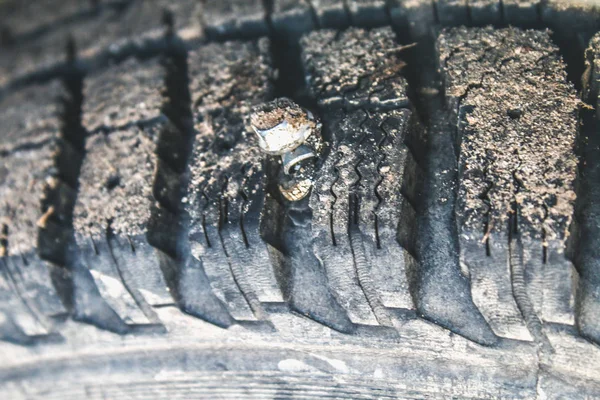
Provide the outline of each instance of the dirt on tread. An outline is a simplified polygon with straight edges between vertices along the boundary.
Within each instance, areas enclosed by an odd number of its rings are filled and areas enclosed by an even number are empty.
[[[85,3],[45,0],[33,6],[11,0],[0,3],[0,391],[8,398],[210,397],[219,398],[600,398],[600,310],[598,158],[598,97],[599,7],[579,1],[409,0],[362,0],[182,1],[102,0]],[[288,200],[279,187],[285,178],[280,157],[261,152],[249,118],[255,108],[283,96],[314,115],[325,145],[309,168],[311,192],[299,201]]]

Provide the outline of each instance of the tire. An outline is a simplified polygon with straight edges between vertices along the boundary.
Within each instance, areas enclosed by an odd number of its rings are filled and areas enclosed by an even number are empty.
[[[8,2],[0,2],[0,316],[0,390],[4,398],[490,398],[600,398],[600,137],[599,133],[600,7],[574,1],[467,1],[255,0],[155,2],[133,0]],[[309,195],[293,202],[283,193],[280,159],[262,152],[248,120],[253,109],[285,96],[319,117],[325,148],[318,157]]]

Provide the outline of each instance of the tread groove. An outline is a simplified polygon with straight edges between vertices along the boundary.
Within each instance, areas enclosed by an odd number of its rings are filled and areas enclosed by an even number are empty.
[[[92,19],[97,18],[99,14],[103,12],[107,9],[114,9],[119,12],[124,11],[132,2],[132,0],[113,0],[109,2],[104,1],[101,3],[92,5],[85,9],[62,17],[58,20],[53,20],[52,22],[39,26],[32,30],[15,35],[11,35],[11,41],[10,46],[17,46],[26,42],[33,41],[42,37],[58,27],[69,25],[73,22],[80,22]]]
[[[157,165],[154,176],[153,193],[158,204],[151,204],[151,219],[147,235],[148,242],[158,250],[160,268],[172,296],[177,304],[184,312],[221,327],[229,327],[233,321],[218,299],[214,296],[201,264],[190,253],[188,238],[189,228],[182,200],[187,189],[189,174],[189,161],[191,157],[196,132],[193,124],[192,103],[190,88],[188,58],[188,50],[183,40],[177,36],[173,29],[174,23],[172,14],[165,13],[163,18],[166,28],[164,41],[167,45],[162,61],[165,71],[163,98],[161,112],[167,117],[167,122],[160,131],[156,148]],[[174,188],[164,186],[169,179],[177,181]]]
[[[350,247],[354,261],[355,272],[360,287],[378,323],[383,326],[392,326],[392,322],[378,295],[376,286],[371,277],[371,273],[369,263],[365,254],[364,244],[361,237],[362,234],[358,228],[360,203],[357,194],[351,191],[349,195],[349,231],[348,231]]]
[[[131,296],[135,303],[151,324],[155,324],[159,326],[159,331],[164,331],[164,327],[162,327],[157,315],[138,290],[128,283],[132,281],[130,273],[121,267],[117,257],[115,256],[113,247],[112,238],[114,235],[111,225],[112,221],[109,220],[106,232],[106,241],[108,244],[108,248],[111,259],[112,259],[119,278],[126,290]],[[130,239],[129,241],[132,253],[136,253]]]
[[[239,291],[242,295],[255,316],[259,320],[265,319],[265,314],[263,308],[241,264],[241,260],[236,247],[235,239],[231,237],[228,230],[232,228],[229,224],[229,202],[226,194],[230,178],[225,176],[221,187],[221,191],[219,200],[220,204],[219,210],[220,214],[219,221],[219,236],[223,250],[227,260],[232,277]],[[243,219],[240,215],[240,224]]]
[[[384,134],[376,145],[377,149],[381,154],[378,159],[375,168],[379,176],[374,187],[374,193],[377,199],[377,202],[373,211],[376,242],[377,249],[381,249],[381,243],[379,231],[379,220],[378,213],[384,201],[384,200],[380,192],[380,188],[384,181],[384,176],[382,172],[383,165],[387,159],[387,155],[383,148],[384,143],[388,140],[389,134],[384,126],[385,123],[389,121],[389,116],[381,121],[378,128]]]
[[[246,186],[250,178],[250,172],[245,170],[251,170],[251,164],[243,164],[241,168],[241,175],[244,176],[240,186],[239,193],[240,197],[242,198],[242,202],[240,206],[240,212],[239,227],[245,247],[248,248],[250,247],[250,243],[249,243],[245,228],[245,222],[247,210],[249,202],[249,198],[246,192]]]
[[[582,123],[582,128],[577,146],[577,152],[580,157],[577,196],[571,240],[569,244],[571,256],[579,273],[575,307],[575,322],[579,332],[585,339],[600,346],[600,320],[598,312],[600,308],[600,259],[599,255],[600,230],[597,222],[600,215],[599,185],[600,179],[600,133],[599,93],[598,78],[600,63],[600,35],[596,35],[592,39],[585,53],[586,71],[583,77],[583,89],[582,98],[589,106],[583,106],[580,110],[580,119]]]
[[[426,319],[468,339],[483,345],[495,345],[498,339],[472,300],[470,281],[462,275],[460,268],[458,235],[454,213],[456,195],[455,190],[458,172],[456,166],[458,155],[454,138],[456,129],[447,110],[442,77],[440,71],[444,69],[445,60],[440,58],[435,39],[426,32],[412,31],[409,40],[418,42],[421,48],[419,54],[412,49],[407,52],[409,96],[428,128],[428,139],[424,170],[421,203],[417,210],[416,256],[420,263],[420,268],[412,274],[411,292],[419,314]],[[424,90],[434,94],[430,96],[419,96]],[[438,19],[437,7],[434,3],[436,19]]]
[[[593,19],[593,15],[585,17],[577,15],[571,15],[572,10],[558,10],[555,2],[530,2],[535,4],[535,16],[533,21],[529,15],[523,19],[516,18],[512,15],[515,11],[511,11],[511,19],[507,18],[506,4],[499,0],[499,12],[501,16],[500,22],[492,25],[499,28],[509,24],[513,26],[528,28],[534,27],[539,28],[547,27],[560,33],[556,35],[562,51],[568,56],[569,64],[573,61],[578,65],[576,69],[583,71],[583,63],[577,60],[576,54],[581,54],[583,48],[575,48],[585,44],[597,29]],[[168,45],[163,38],[145,37],[141,40],[129,40],[125,43],[100,50],[85,59],[86,68],[90,73],[133,57],[140,59],[146,59],[159,56],[163,53]],[[68,65],[63,62],[58,62],[13,78],[0,89],[0,99],[3,94],[35,84],[47,82],[53,79],[61,77],[68,73]],[[426,17],[418,13],[414,15],[408,13],[410,22],[421,24],[431,24],[440,25],[437,0],[431,0],[430,7],[433,11],[434,21],[427,21]],[[567,20],[574,20],[582,25],[581,31],[585,31],[585,38],[574,38],[571,32],[565,31],[564,24],[560,23],[563,14]],[[269,29],[273,34],[272,21],[274,0],[263,0],[264,17],[268,28],[265,32],[261,32],[258,36],[267,35]],[[186,47],[193,48],[202,42],[223,41],[221,37],[208,36],[203,38],[194,37],[186,40]],[[398,12],[405,13],[404,6],[399,1],[391,0],[385,2],[385,9],[392,15]],[[243,30],[231,32],[226,35],[226,40],[247,40],[249,34]],[[578,76],[574,74],[569,75],[579,88]],[[567,37],[578,42],[578,46],[570,46]],[[342,1],[346,9],[347,0]],[[398,25],[398,21],[393,21],[393,25]],[[347,9],[347,13],[350,18],[351,14]],[[457,25],[455,22],[448,25]],[[128,0],[122,3],[130,3]],[[357,23],[351,23],[352,27]],[[402,29],[407,27],[396,27]]]
[[[336,155],[338,155],[338,160],[334,163],[333,170],[336,178],[332,182],[329,191],[333,199],[330,205],[329,216],[329,220],[331,240],[334,247],[337,246],[334,224],[334,212],[338,197],[334,189],[338,183],[340,179],[340,172],[338,168],[338,164],[342,161],[343,155],[336,152]]]
[[[88,134],[82,124],[83,86],[85,74],[76,55],[75,43],[71,38],[67,44],[67,59],[69,67],[69,74],[63,77],[64,93],[58,100],[62,107],[60,116],[61,124],[57,151],[54,156],[56,172],[52,182],[45,187],[44,196],[41,202],[42,216],[38,222],[38,251],[41,259],[47,261],[52,282],[66,309],[72,313],[74,319],[89,323],[119,333],[125,333],[129,330],[126,325],[102,298],[88,269],[83,265],[75,241],[73,227],[73,211],[77,194],[78,180],[85,153],[85,141]]]
[[[580,389],[596,383],[574,357],[600,344],[600,275],[598,251],[599,180],[598,110],[578,110],[584,129],[577,141],[581,155],[575,212],[564,212],[570,234],[566,258],[551,226],[557,214],[553,204],[524,204],[520,196],[530,188],[519,176],[528,167],[519,150],[507,157],[520,163],[506,168],[513,181],[497,183],[497,159],[484,155],[477,173],[484,177],[473,192],[482,206],[472,233],[463,228],[461,189],[466,172],[464,139],[473,134],[473,110],[478,107],[515,120],[513,110],[470,101],[484,98],[494,79],[500,83],[514,63],[522,65],[515,75],[539,90],[568,82],[581,73],[580,47],[599,26],[592,11],[557,9],[561,0],[488,2],[476,0],[374,1],[344,0],[338,2],[262,0],[262,21],[231,8],[232,21],[220,15],[216,24],[204,16],[204,38],[175,32],[172,15],[166,14],[167,33],[159,38],[144,35],[75,57],[73,45],[67,60],[12,77],[0,89],[0,98],[38,83],[61,79],[67,93],[59,99],[61,113],[53,175],[45,189],[38,232],[38,252],[51,272],[53,286],[73,319],[119,334],[169,331],[180,323],[181,313],[146,298],[119,251],[127,250],[143,261],[149,244],[179,310],[224,329],[236,324],[249,331],[281,323],[281,335],[304,333],[310,345],[312,332],[324,332],[322,345],[380,343],[404,349],[386,327],[396,327],[401,338],[408,338],[410,352],[442,347],[435,360],[464,347],[480,356],[493,375],[498,353],[505,370],[523,361],[524,380],[511,375],[501,393],[548,396],[556,385],[572,385],[552,368],[574,364],[583,372]],[[134,128],[159,131],[152,187],[147,243],[134,234],[112,232],[109,219],[105,242],[90,235],[91,251],[97,256],[110,256],[123,286],[150,323],[128,323],[90,275],[73,235],[73,203],[80,201],[81,163],[92,156],[85,139]],[[278,71],[275,96],[287,96],[322,117],[326,147],[309,198],[294,203],[282,199],[279,192],[276,159],[259,154],[245,128],[245,114],[257,103],[273,99],[272,87],[244,74],[271,79],[271,56]],[[91,83],[88,74],[131,59],[162,59],[165,75],[161,116],[112,125],[107,122],[87,131],[81,121],[84,83]],[[15,311],[0,309],[0,339],[24,346],[61,339],[53,330],[59,328],[70,346],[71,321],[56,323],[29,291],[29,266],[38,259],[14,249],[12,222],[0,223],[0,270],[15,298],[48,334],[32,334]],[[441,38],[477,30],[484,19],[493,21],[488,31],[502,39],[491,45],[483,34],[460,43],[483,54],[460,65],[465,47],[441,51]],[[419,42],[417,48],[387,44],[389,29],[325,31],[332,16],[344,14],[351,26],[369,26],[383,12],[397,31],[393,43]],[[600,35],[588,56],[583,98],[597,109]],[[525,54],[539,50],[507,37],[506,25],[538,28],[516,34],[544,46],[545,56],[526,59]],[[28,139],[0,152],[2,158],[52,146],[54,139]],[[507,219],[498,224],[494,193],[507,187],[514,189]],[[454,92],[444,71],[471,73],[481,67],[485,70]],[[537,207],[541,227],[532,240],[526,218],[527,208]],[[431,140],[417,148],[412,137],[421,134],[417,111],[427,126]],[[524,110],[539,112],[538,127],[557,128],[574,114],[556,123],[544,122],[541,107]],[[17,44],[44,35],[44,26],[16,38]],[[537,172],[547,187],[561,186],[546,169]],[[464,31],[444,29],[438,42],[431,36],[443,26],[464,24]],[[270,55],[258,49],[264,35],[271,38]],[[474,398],[482,394],[465,389],[461,377],[452,382]],[[312,319],[291,330],[296,315]],[[569,100],[573,90],[569,86],[555,103]],[[231,61],[235,66],[219,75],[217,68]],[[329,374],[332,368],[308,363],[310,367]],[[493,135],[511,136],[506,126]],[[216,60],[209,69],[203,62],[210,56]],[[562,129],[561,138],[573,134],[573,129]],[[384,58],[392,64],[373,67]],[[230,333],[216,329],[220,340]],[[20,257],[25,268],[8,258]],[[372,46],[379,39],[385,51]],[[474,379],[488,374],[483,367]],[[557,235],[566,241],[566,228]],[[556,45],[568,65],[557,56]],[[550,36],[541,28],[556,29]],[[503,289],[497,302],[495,289]]]
[[[553,352],[552,346],[543,330],[542,324],[535,310],[527,290],[525,282],[525,269],[523,259],[523,247],[520,234],[518,230],[518,208],[516,202],[513,206],[514,212],[510,221],[508,230],[509,234],[509,244],[508,248],[512,290],[514,298],[521,313],[532,336],[540,347],[540,351],[549,354]]]

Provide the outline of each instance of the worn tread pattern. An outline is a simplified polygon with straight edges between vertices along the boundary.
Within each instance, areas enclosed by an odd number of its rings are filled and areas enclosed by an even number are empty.
[[[520,30],[456,29],[444,33],[438,42],[441,55],[449,107],[457,119],[458,132],[456,140],[460,149],[457,220],[462,262],[466,265],[472,279],[476,301],[498,334],[522,340],[529,336],[522,331],[521,315],[535,341],[544,341],[540,319],[570,325],[573,320],[574,267],[564,258],[575,196],[574,186],[577,162],[573,151],[577,134],[577,120],[578,102],[573,87],[567,84],[564,66],[546,33]],[[518,85],[518,90],[511,89],[510,85]],[[469,53],[463,50],[466,43]]]
[[[195,124],[198,134],[190,167],[190,184],[184,206],[190,218],[189,238],[191,255],[204,271],[216,295],[226,306],[233,318],[242,321],[254,321],[267,319],[263,303],[277,303],[283,300],[269,252],[260,235],[261,215],[265,199],[266,174],[262,162],[262,158],[254,137],[245,127],[245,116],[253,106],[273,97],[272,70],[267,40],[262,40],[250,43],[230,42],[224,45],[209,45],[191,53],[191,87],[195,95],[194,101]],[[234,82],[230,76],[238,77]]]
[[[213,343],[258,336],[312,344],[317,337],[323,346],[395,346],[408,357],[398,372],[414,382],[411,366],[428,362],[422,382],[440,380],[439,361],[468,364],[451,378],[457,385],[443,393],[431,385],[431,396],[488,397],[477,385],[486,383],[501,397],[596,395],[596,377],[585,368],[600,359],[589,342],[599,344],[597,276],[596,115],[583,111],[580,176],[575,187],[577,99],[565,76],[578,76],[577,62],[571,64],[598,26],[595,8],[565,5],[561,2],[472,1],[277,0],[241,2],[183,2],[165,17],[167,34],[157,27],[161,8],[138,1],[118,1],[74,9],[71,1],[47,19],[1,33],[10,57],[19,48],[24,54],[7,61],[0,96],[0,219],[0,341],[12,351],[49,350],[98,342],[126,349],[132,342],[156,343],[207,334]],[[310,196],[295,204],[279,196],[277,160],[260,153],[244,119],[253,106],[281,95],[291,96],[320,116],[327,145]],[[443,25],[492,25],[496,28],[445,30],[436,43],[449,114],[441,113],[442,126],[423,126],[418,115],[424,97],[440,95],[436,87],[419,87],[406,69],[416,59],[410,43]],[[529,146],[555,152],[562,165],[527,159],[519,163],[520,173],[506,175],[504,169],[516,156],[498,148],[507,123],[517,148]],[[436,202],[453,205],[457,189],[456,207],[433,228],[456,235],[440,250],[434,237],[423,236],[423,221],[437,219]],[[584,101],[597,105],[596,40],[588,51]],[[322,360],[308,365],[287,355],[275,368],[279,371],[337,370]],[[69,30],[81,37],[80,60],[62,60],[60,39]],[[459,164],[456,184],[444,161],[426,164],[433,153],[456,150]],[[357,389],[323,387],[300,394],[364,395]],[[391,397],[422,392],[384,383],[378,394]],[[555,193],[536,197],[529,192],[539,176]],[[444,131],[451,147],[428,143],[427,131]],[[437,192],[420,190],[433,173],[448,187]],[[498,28],[507,25],[554,28],[557,33]],[[259,393],[286,396],[295,390],[280,386]],[[484,228],[481,209],[468,199],[493,209]],[[200,22],[206,44],[188,28]],[[456,256],[443,269],[445,251]],[[508,188],[520,190],[518,194],[494,195]],[[18,372],[0,371],[18,381]],[[486,187],[473,197],[468,189]],[[559,59],[557,44],[570,67]],[[516,81],[520,90],[505,92]],[[506,99],[521,105],[507,108]],[[543,169],[544,175],[523,173]],[[173,391],[186,392],[187,383]]]
[[[87,141],[86,156],[80,175],[80,185],[74,218],[75,234],[81,252],[103,295],[124,320],[131,324],[141,324],[158,323],[157,318],[150,305],[171,304],[172,300],[161,272],[158,258],[154,250],[147,241],[146,236],[151,217],[150,207],[155,201],[152,194],[153,173],[157,163],[155,154],[157,137],[165,119],[160,110],[164,77],[163,67],[158,60],[144,62],[130,61],[87,77],[83,121],[88,131],[95,132]],[[118,105],[114,103],[115,96],[120,99]]]
[[[413,250],[409,243],[415,212],[408,198],[416,201],[416,184],[419,168],[406,144],[420,133],[411,121],[405,79],[399,74],[404,64],[392,29],[375,30],[368,34],[363,30],[353,28],[341,34],[331,31],[321,31],[302,38],[303,58],[311,91],[322,111],[324,135],[331,144],[322,168],[323,175],[315,181],[310,203],[312,210],[313,247],[326,272],[331,289],[354,323],[358,324],[392,326],[391,312],[385,307],[409,310],[414,309],[408,282],[416,261],[407,249]],[[390,210],[389,204],[394,204],[394,211]]]
[[[100,49],[112,47],[110,52],[118,53],[121,46],[132,46],[144,36],[160,36],[160,20],[163,10],[167,8],[177,15],[177,29],[197,29],[197,2],[193,0],[186,0],[179,2],[160,1],[150,2],[139,0],[123,1],[120,7],[100,6],[93,11],[94,6],[89,1],[84,5],[79,2],[67,2],[72,14],[80,13],[87,5],[94,14],[94,18],[73,18],[65,22],[58,19],[50,30],[41,35],[34,35],[29,39],[23,35],[15,34],[14,43],[3,46],[3,51],[6,55],[0,62],[0,85],[4,85],[7,79],[26,75],[41,67],[62,64],[63,58],[61,54],[65,39],[70,35],[77,38],[81,56],[85,57],[97,53]],[[7,29],[11,30],[12,25],[18,27],[21,21],[27,19],[26,7],[22,6],[23,10],[16,12],[7,23]]]
[[[54,157],[59,140],[57,132],[60,126],[56,101],[63,89],[60,81],[55,81],[45,85],[33,87],[5,98],[1,105],[0,117],[5,128],[3,140],[5,149],[2,159],[2,187],[0,198],[2,221],[2,267],[4,282],[2,295],[16,303],[15,308],[6,309],[6,324],[1,332],[10,340],[18,340],[28,344],[35,342],[31,336],[31,328],[23,325],[22,319],[31,319],[25,325],[30,325],[31,320],[37,320],[43,331],[50,333],[53,328],[49,318],[66,314],[66,310],[51,283],[47,267],[39,257],[36,250],[37,225],[40,217],[40,200],[43,196],[47,182],[54,170]],[[18,299],[26,308],[17,308],[19,303]],[[38,331],[38,338],[44,337]],[[36,143],[30,146],[23,143]],[[23,101],[26,106],[20,107]]]
[[[163,8],[170,8],[177,17],[179,31],[193,44],[203,37],[220,40],[253,37],[266,30],[295,37],[313,28],[341,28],[358,24],[351,21],[350,4],[355,3],[354,7],[364,10],[357,15],[373,21],[373,16],[389,15],[389,18],[376,17],[375,21],[384,21],[379,26],[391,22],[401,31],[410,31],[417,36],[430,34],[428,27],[449,18],[446,25],[462,23],[480,25],[491,23],[499,26],[514,25],[522,27],[538,27],[545,25],[560,33],[561,47],[576,61],[575,54],[584,50],[588,39],[600,26],[597,16],[600,11],[593,3],[572,4],[561,0],[545,1],[498,1],[440,2],[441,7],[450,6],[453,11],[440,18],[437,1],[412,0],[408,1],[392,0],[383,1],[363,0],[354,2],[343,0],[282,1],[240,2],[234,1],[218,2],[206,1],[200,4],[192,1],[151,7],[141,0],[101,1],[94,7],[79,7],[68,12],[61,8],[64,18],[69,21],[65,29],[58,29],[51,42],[56,48],[70,31],[74,34],[87,23],[91,14],[102,20],[100,32],[110,38],[106,42],[98,43],[86,50],[84,56],[90,69],[104,68],[114,62],[121,62],[129,57],[155,57],[163,51],[166,45],[155,30]],[[35,44],[39,57],[46,57],[46,66],[34,68],[29,59],[22,60],[20,67],[6,75],[1,92],[53,79],[65,74],[64,63],[52,56],[53,52],[40,51],[41,44]],[[22,6],[6,14],[13,15],[14,21],[31,20],[31,11]],[[2,33],[9,38],[5,45],[19,47],[12,40],[14,30],[7,23]],[[98,35],[85,33],[84,40],[97,39]],[[581,28],[577,31],[562,28],[571,24]],[[468,17],[457,20],[451,16],[457,13]],[[66,8],[73,7],[72,3],[66,1]],[[243,16],[233,13],[243,9]],[[9,1],[5,8],[9,10],[11,6]],[[567,46],[575,41],[577,46]],[[34,39],[41,35],[31,35]],[[5,67],[10,68],[14,61]]]
[[[53,170],[46,181],[41,199],[41,216],[37,222],[37,254],[47,265],[53,285],[64,306],[74,319],[90,323],[109,330],[121,333],[126,331],[125,324],[101,296],[88,269],[82,263],[81,256],[75,244],[73,229],[73,211],[79,186],[79,174],[85,154],[85,144],[87,133],[81,121],[83,98],[83,83],[85,74],[76,56],[76,49],[73,41],[69,40],[66,45],[67,61],[70,71],[62,79],[63,90],[55,101],[59,104],[58,117],[60,121],[55,152],[53,156]]]
[[[153,193],[156,203],[151,208],[151,221],[147,236],[149,242],[158,250],[161,269],[173,297],[183,311],[221,326],[230,326],[231,318],[211,289],[202,271],[198,271],[198,264],[190,257],[187,239],[187,213],[185,209],[185,196],[190,178],[189,163],[196,134],[189,77],[188,52],[182,40],[174,33],[173,14],[165,14],[164,20],[167,26],[166,39],[170,42],[170,46],[163,59],[165,70],[165,86],[161,110],[168,122],[161,128],[156,149],[157,163],[154,176]]]

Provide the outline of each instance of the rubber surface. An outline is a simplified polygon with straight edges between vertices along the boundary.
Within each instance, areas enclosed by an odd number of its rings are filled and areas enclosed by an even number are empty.
[[[134,0],[86,4],[46,1],[36,6],[3,3],[0,93],[0,389],[9,398],[163,398],[450,398],[594,398],[600,396],[600,300],[598,166],[598,50],[598,10],[590,3],[485,1],[233,1],[177,2],[167,14],[154,4]],[[253,107],[285,95],[319,116],[326,148],[318,161],[310,195],[297,202],[286,201],[279,191],[280,163],[260,150],[246,122]]]

